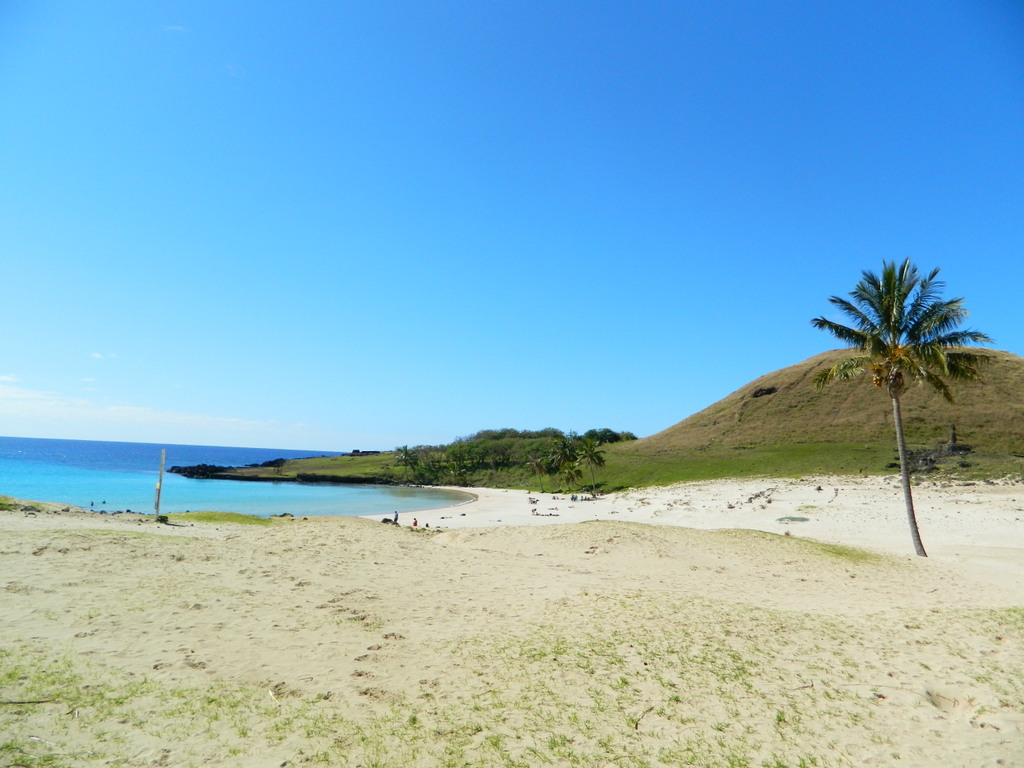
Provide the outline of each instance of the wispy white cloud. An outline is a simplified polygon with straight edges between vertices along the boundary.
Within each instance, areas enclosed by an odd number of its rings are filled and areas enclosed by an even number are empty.
[[[43,392],[34,391],[12,386],[5,384],[0,385],[0,413],[4,412],[2,404],[11,402],[20,404],[25,401],[31,401],[46,400],[53,396]]]
[[[0,375],[0,383],[15,383],[18,381],[18,377],[12,374],[7,374],[5,375]]]
[[[151,407],[120,404],[113,405],[51,392],[32,390],[0,382],[0,420],[7,434],[85,439],[196,444],[242,445],[307,448],[333,443],[322,431],[310,425],[251,420],[202,414],[160,410]]]
[[[177,25],[164,25],[163,28],[164,31],[169,32],[180,33],[185,31],[185,27]]]

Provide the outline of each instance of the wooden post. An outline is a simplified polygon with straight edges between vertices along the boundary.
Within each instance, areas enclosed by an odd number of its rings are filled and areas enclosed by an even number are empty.
[[[159,474],[155,494],[155,515],[159,517],[161,499],[162,483],[164,474],[166,455],[166,450],[162,448]]]

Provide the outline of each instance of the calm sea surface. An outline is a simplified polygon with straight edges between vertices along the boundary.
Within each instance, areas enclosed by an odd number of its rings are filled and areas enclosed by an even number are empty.
[[[268,449],[0,437],[0,494],[29,500],[65,503],[99,511],[153,512],[161,449],[167,449],[167,466],[205,464],[244,466],[281,458],[288,459],[324,455],[320,452]],[[209,510],[243,513],[265,517],[286,512],[296,515],[355,515],[385,514],[450,506],[467,501],[467,495],[435,489],[379,486],[327,486],[219,480],[198,480],[165,473],[161,501],[161,513]]]

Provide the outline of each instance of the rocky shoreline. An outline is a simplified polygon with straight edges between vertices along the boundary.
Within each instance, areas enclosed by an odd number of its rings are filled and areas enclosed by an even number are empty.
[[[305,484],[338,485],[399,485],[394,481],[379,477],[360,475],[331,475],[312,473],[299,473],[294,476],[270,476],[246,473],[243,468],[204,464],[188,466],[173,466],[167,471],[192,479],[211,479],[256,482],[291,482]],[[269,462],[259,467],[275,466],[274,462]]]

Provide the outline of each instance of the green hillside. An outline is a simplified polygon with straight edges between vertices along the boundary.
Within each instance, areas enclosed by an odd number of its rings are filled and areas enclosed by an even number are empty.
[[[844,349],[827,352],[759,378],[702,411],[633,445],[644,454],[719,446],[747,446],[792,443],[869,443],[892,434],[891,400],[866,379],[835,383],[820,391],[813,387],[812,376],[848,354]],[[931,388],[911,385],[903,399],[904,425],[908,441],[925,445],[947,439],[954,424],[959,438],[979,449],[999,453],[1024,452],[1024,359],[1006,352],[987,350],[980,352],[988,361],[983,370],[983,381],[952,386],[956,403],[950,404]]]
[[[885,465],[894,460],[895,442],[890,398],[866,379],[835,383],[820,391],[811,384],[815,374],[849,353],[845,350],[834,350],[760,377],[707,408],[654,435],[614,449],[614,461],[608,461],[615,485],[636,485],[726,476],[791,475],[824,472],[873,474],[891,470]],[[953,386],[956,403],[950,404],[928,387],[912,386],[903,397],[903,415],[908,447],[924,450],[948,442],[955,425],[957,441],[973,448],[962,468],[958,460],[953,468],[965,475],[984,475],[1020,471],[1024,454],[1024,359],[1006,352],[987,350],[981,352],[987,359],[983,381]]]
[[[821,473],[874,474],[894,472],[895,442],[890,399],[866,379],[836,383],[820,391],[811,384],[814,375],[849,352],[837,349],[760,377],[698,413],[650,437],[601,445],[606,464],[596,471],[596,482],[602,490],[722,477],[763,476],[792,476]],[[952,405],[929,388],[911,386],[902,399],[908,447],[920,451],[948,443],[954,426],[959,444],[971,447],[969,453],[946,458],[930,469],[965,477],[989,477],[1024,472],[1024,359],[1008,352],[981,350],[987,361],[983,381],[953,387],[956,400]],[[445,446],[421,446],[415,449],[420,465],[446,468],[429,476],[452,485],[530,488],[552,490],[562,486],[555,476],[537,475],[527,464],[527,457],[547,454],[553,437],[503,437],[517,430],[489,430]],[[329,481],[398,483],[417,480],[417,469],[406,465],[395,451],[377,455],[343,456],[285,462],[277,467],[233,471],[232,476]],[[581,486],[589,486],[589,471],[584,471]]]

